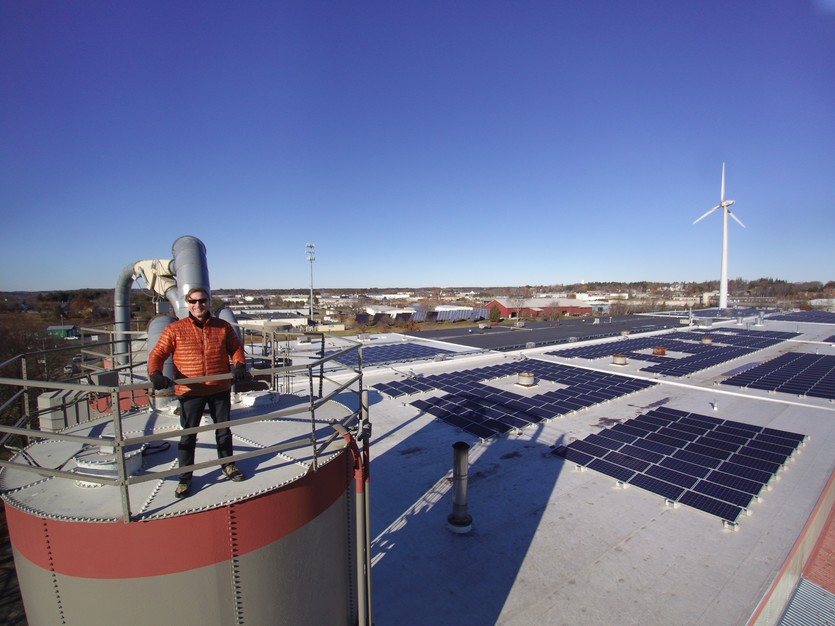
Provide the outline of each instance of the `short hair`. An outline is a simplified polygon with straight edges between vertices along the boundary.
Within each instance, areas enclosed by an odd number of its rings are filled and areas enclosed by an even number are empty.
[[[188,301],[192,294],[197,292],[201,292],[205,294],[207,298],[211,297],[207,289],[203,287],[196,286],[189,289],[185,297]]]

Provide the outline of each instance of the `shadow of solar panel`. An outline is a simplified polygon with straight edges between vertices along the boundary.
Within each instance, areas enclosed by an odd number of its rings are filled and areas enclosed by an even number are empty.
[[[629,479],[629,483],[647,491],[654,493],[672,501],[676,501],[685,490],[683,488],[652,477],[644,474],[636,474]]]
[[[587,465],[588,468],[610,476],[621,482],[627,482],[631,477],[635,475],[635,471],[598,458],[596,458]]]
[[[693,488],[694,491],[743,508],[747,508],[751,501],[752,495],[732,488],[705,480],[701,480]]]
[[[689,489],[696,483],[698,479],[692,476],[657,465],[653,465],[647,469],[644,473],[660,480]]]
[[[735,523],[742,511],[741,507],[715,499],[705,495],[691,491],[687,491],[680,496],[678,501],[683,504],[703,511],[732,523]]]

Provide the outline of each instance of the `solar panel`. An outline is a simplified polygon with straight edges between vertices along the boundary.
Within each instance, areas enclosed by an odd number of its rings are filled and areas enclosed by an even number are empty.
[[[699,478],[704,478],[711,470],[708,468],[671,457],[665,457],[660,463],[661,466],[692,476]]]
[[[651,415],[642,415],[572,443],[570,447],[595,459],[586,463],[589,468],[705,511],[733,523],[771,479],[804,436],[795,434],[790,440],[783,431],[774,430],[766,434],[761,427],[661,407]]]
[[[658,463],[663,459],[665,455],[653,451],[627,444],[623,446],[620,450],[621,453],[637,458],[654,463]]]
[[[759,482],[730,474],[720,471],[712,471],[707,478],[712,482],[745,492],[757,497],[762,490],[763,484]]]
[[[663,467],[657,465],[653,465],[647,469],[644,473],[655,478],[689,489],[696,483],[698,479],[692,476]]]
[[[686,491],[680,497],[678,501],[693,508],[698,509],[732,523],[735,523],[742,511],[742,507],[727,503],[694,491]]]
[[[753,497],[750,493],[747,493],[722,485],[705,480],[702,480],[692,488],[697,492],[735,505],[743,508],[747,508]]]
[[[589,468],[610,476],[622,482],[626,482],[636,473],[635,471],[607,461],[599,458],[595,458],[588,465]]]
[[[740,464],[725,461],[717,469],[723,472],[757,482],[763,485],[767,484],[772,479],[773,473]]]
[[[644,474],[636,474],[629,479],[629,483],[645,490],[659,495],[669,500],[675,501],[685,492],[684,488],[671,484]]]
[[[604,457],[606,461],[619,465],[626,468],[631,469],[637,472],[641,472],[647,469],[651,464],[650,462],[621,453],[622,452],[612,451]]]
[[[717,458],[699,454],[691,451],[682,449],[674,452],[672,456],[694,464],[709,468],[716,468],[722,461]]]

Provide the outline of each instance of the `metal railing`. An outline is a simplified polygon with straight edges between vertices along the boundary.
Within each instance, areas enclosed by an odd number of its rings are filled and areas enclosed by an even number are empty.
[[[128,475],[125,456],[129,448],[180,437],[230,427],[230,422],[215,423],[186,429],[181,428],[148,435],[126,437],[123,431],[123,417],[135,411],[136,392],[149,392],[152,385],[148,381],[131,382],[144,376],[135,376],[133,358],[136,354],[131,350],[131,363],[118,369],[119,377],[131,381],[125,384],[110,385],[30,379],[26,375],[26,359],[35,353],[27,353],[6,362],[20,361],[21,378],[0,378],[0,385],[18,388],[0,408],[0,443],[7,449],[17,453],[11,460],[0,460],[0,467],[56,478],[119,487],[123,522],[133,521],[130,498],[130,486],[191,471],[309,446],[312,460],[309,471],[317,471],[321,454],[341,435],[336,431],[324,438],[317,437],[316,411],[345,391],[355,392],[359,398],[362,394],[362,343],[349,342],[348,347],[325,356],[323,351],[307,363],[267,368],[257,370],[258,379],[267,374],[274,385],[277,379],[304,375],[307,381],[308,401],[289,407],[234,420],[234,426],[304,414],[309,414],[310,433],[277,441],[257,450],[237,453],[230,457],[200,462],[189,466]],[[29,394],[30,390],[67,390],[79,393],[75,402],[89,402],[93,398],[108,396],[112,410],[113,437],[98,437],[72,433],[68,429],[56,432],[45,430],[35,425],[46,412],[30,409]],[[16,435],[29,442],[43,440],[69,441],[77,444],[112,448],[115,456],[117,473],[115,478],[40,466],[28,461],[25,448],[11,445],[9,440]],[[347,380],[338,382],[325,375],[325,364],[357,350],[359,366]],[[362,411],[362,402],[358,401],[359,408],[348,415],[339,424],[362,433],[366,427],[367,414]],[[232,379],[234,375],[227,373],[212,376],[174,380],[178,384],[183,384]],[[23,416],[17,420],[9,419],[7,412],[20,401],[24,404]],[[120,401],[131,398],[132,408],[124,413]],[[155,399],[165,396],[153,393],[149,410],[156,411]],[[324,396],[322,392],[324,380],[329,380],[331,390]],[[316,394],[316,379],[320,393]],[[104,369],[92,368],[93,373]],[[110,331],[96,330],[100,334]]]

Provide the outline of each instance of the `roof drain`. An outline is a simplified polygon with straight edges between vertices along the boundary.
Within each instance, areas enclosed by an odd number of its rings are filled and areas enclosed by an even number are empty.
[[[448,517],[448,529],[457,534],[465,534],[470,532],[472,528],[472,518],[468,513],[468,452],[470,447],[467,443],[459,441],[452,445],[454,452],[453,479],[453,512]]]

